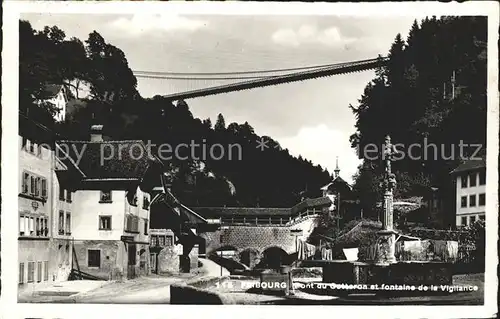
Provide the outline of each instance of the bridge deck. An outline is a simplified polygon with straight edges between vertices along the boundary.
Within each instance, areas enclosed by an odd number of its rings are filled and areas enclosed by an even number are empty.
[[[164,97],[168,99],[175,100],[186,99],[226,93],[250,89],[259,87],[263,87],[312,79],[331,76],[339,74],[343,74],[363,71],[377,68],[386,65],[388,58],[386,57],[357,61],[350,62],[317,69],[298,72],[282,75],[266,77],[259,79],[229,84],[206,88],[166,95]]]

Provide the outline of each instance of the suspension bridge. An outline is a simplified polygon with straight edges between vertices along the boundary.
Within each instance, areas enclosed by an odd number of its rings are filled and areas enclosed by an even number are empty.
[[[239,91],[307,80],[338,75],[364,71],[386,66],[388,59],[387,57],[379,57],[371,59],[329,64],[290,68],[249,71],[198,73],[165,72],[143,71],[133,71],[136,78],[153,79],[167,81],[168,83],[181,82],[188,84],[188,88],[180,92],[164,95],[164,97],[175,101]]]

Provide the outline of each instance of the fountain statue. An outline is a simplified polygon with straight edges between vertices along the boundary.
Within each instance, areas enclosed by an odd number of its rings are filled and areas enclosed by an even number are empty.
[[[385,161],[385,177],[383,185],[384,189],[384,201],[382,221],[382,229],[378,233],[377,247],[376,251],[377,251],[375,262],[383,265],[396,263],[395,248],[396,233],[393,226],[393,191],[396,185],[395,175],[392,173],[391,168],[392,157],[394,153],[394,147],[391,143],[390,135],[387,135],[385,141],[383,153],[383,158]]]

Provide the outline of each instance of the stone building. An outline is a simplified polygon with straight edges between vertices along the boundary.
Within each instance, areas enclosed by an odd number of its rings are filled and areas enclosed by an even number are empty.
[[[180,269],[180,260],[179,256],[181,256],[183,252],[183,246],[179,242],[173,231],[170,229],[150,229],[150,265],[151,273],[159,274],[166,273],[177,273]],[[190,263],[190,269],[196,269],[198,266],[198,245],[195,245],[189,253]]]
[[[456,182],[456,211],[455,218],[457,227],[469,226],[479,219],[485,220],[486,190],[486,163],[484,159],[478,160],[470,159],[460,165],[450,173]]]
[[[20,285],[27,286],[42,282],[52,281],[51,270],[51,243],[50,239],[53,233],[52,225],[53,197],[53,178],[54,152],[50,142],[50,134],[25,118],[20,118],[20,128],[18,140],[19,146],[19,182],[18,209],[19,218],[18,241],[18,281]]]
[[[161,171],[161,161],[149,155],[143,141],[112,141],[103,139],[102,126],[96,124],[92,129],[90,141],[57,141],[59,164],[55,170],[61,189],[66,191],[66,205],[68,201],[67,194],[71,194],[72,209],[71,220],[71,241],[74,249],[73,260],[73,268],[85,274],[104,279],[132,278],[140,274],[149,274],[149,204],[151,200],[152,181],[158,178]],[[61,208],[59,212],[59,228],[68,227],[62,221],[65,213]],[[59,194],[59,207],[63,207],[64,197],[62,191]]]

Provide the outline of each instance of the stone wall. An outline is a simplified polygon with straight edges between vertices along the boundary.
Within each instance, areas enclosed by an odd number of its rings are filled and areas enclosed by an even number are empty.
[[[75,241],[74,246],[75,251],[79,267],[81,271],[106,280],[120,280],[126,278],[127,272],[127,253],[125,250],[125,243],[118,241],[93,241],[89,240],[87,241]],[[88,249],[95,249],[101,251],[100,263],[100,267],[88,267]],[[77,268],[76,261],[74,267]]]
[[[313,217],[309,217],[296,222],[289,226],[229,226],[225,229],[221,229],[214,232],[200,234],[206,241],[207,248],[206,253],[208,254],[222,247],[234,248],[240,253],[245,250],[252,249],[261,253],[266,249],[272,247],[278,247],[290,254],[296,251],[296,237],[292,235],[290,230],[294,229],[298,229],[302,230],[302,235],[298,238],[303,240],[307,239],[314,229],[317,223],[317,218]]]
[[[164,273],[178,272],[180,267],[179,262],[179,255],[182,254],[182,245],[177,245],[175,246],[168,246],[162,249],[158,255],[157,265],[159,274]]]
[[[157,263],[158,269],[158,273],[176,273],[180,271],[180,256],[183,254],[182,245],[177,245],[173,246],[167,246],[160,251],[158,255]],[[198,245],[194,246],[189,255],[190,261],[190,266],[192,270],[198,268],[198,260],[199,262],[198,253]]]
[[[73,264],[73,245],[70,240],[58,239],[52,239],[50,247],[50,254],[51,258],[49,262],[50,270],[49,275],[56,282],[69,280],[68,279],[71,272]]]

